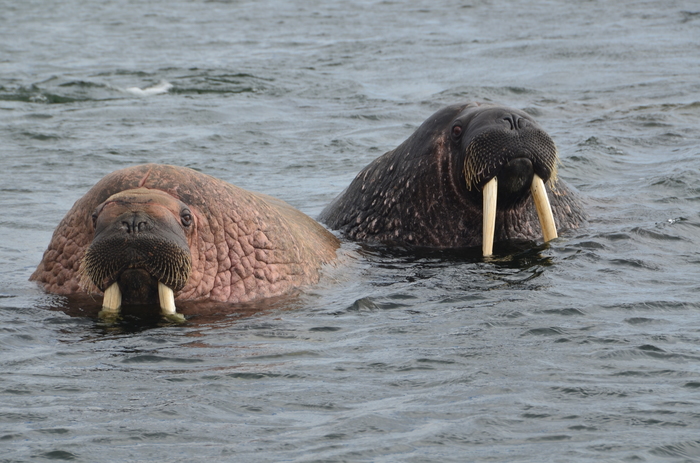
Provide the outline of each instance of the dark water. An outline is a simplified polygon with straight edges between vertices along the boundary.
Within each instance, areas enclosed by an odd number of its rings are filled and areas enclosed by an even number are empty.
[[[305,461],[441,462],[700,461],[700,187],[700,4],[694,1],[458,1],[372,2],[36,1],[0,2],[0,389],[0,461]],[[136,163],[161,162],[192,167],[244,187],[278,196],[314,217],[370,160],[401,143],[435,109],[464,100],[493,101],[529,111],[557,141],[563,162],[559,175],[585,196],[591,223],[547,245],[502,248],[492,261],[448,253],[419,255],[346,245],[342,265],[307,293],[239,308],[235,313],[197,317],[181,328],[133,319],[118,327],[105,327],[27,282],[59,220],[76,200],[105,173]],[[154,86],[166,93],[133,91]]]

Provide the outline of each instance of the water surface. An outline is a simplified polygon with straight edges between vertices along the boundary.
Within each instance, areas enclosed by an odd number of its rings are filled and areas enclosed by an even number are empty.
[[[0,10],[0,320],[0,461],[374,461],[378,462],[547,461],[699,461],[700,455],[700,330],[698,273],[700,142],[700,5],[691,1],[644,2],[452,1],[379,2],[125,1],[93,2],[70,0],[54,4],[40,1],[6,2]],[[421,122],[442,106],[469,100],[492,101],[528,111],[556,139],[562,159],[560,177],[581,192],[591,219],[588,225],[551,243],[501,247],[492,261],[452,252],[417,254],[344,243],[342,267],[304,293],[198,317],[179,327],[141,319],[107,328],[61,298],[44,294],[29,281],[54,228],[72,204],[104,174],[133,164],[155,162],[188,166],[252,190],[277,195],[313,217],[371,160],[402,142]]]

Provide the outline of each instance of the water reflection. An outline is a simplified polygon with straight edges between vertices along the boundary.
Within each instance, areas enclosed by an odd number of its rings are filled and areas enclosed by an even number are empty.
[[[544,273],[545,269],[554,265],[554,261],[549,250],[551,244],[540,244],[530,241],[512,241],[499,243],[493,256],[483,257],[480,248],[449,249],[407,248],[363,244],[357,252],[377,269],[375,284],[379,286],[386,286],[402,281],[410,283],[431,283],[443,286],[447,284],[455,288],[461,287],[462,291],[476,291],[495,288],[493,282],[497,281],[506,286],[514,286],[523,285],[523,289],[537,289],[534,280]]]
[[[164,319],[161,315],[161,310],[158,304],[124,305],[121,309],[119,318],[114,322],[105,322],[98,317],[102,302],[101,296],[81,295],[62,296],[50,295],[45,303],[39,303],[37,308],[61,312],[71,317],[88,319],[93,321],[95,333],[107,335],[133,334],[152,329],[166,327],[176,328],[178,325]],[[209,301],[185,301],[177,303],[178,312],[186,316],[187,320],[184,326],[196,328],[200,326],[209,325],[219,326],[224,330],[232,323],[253,317],[267,315],[273,312],[299,309],[304,304],[298,293],[291,293],[286,295],[252,302],[235,304]]]

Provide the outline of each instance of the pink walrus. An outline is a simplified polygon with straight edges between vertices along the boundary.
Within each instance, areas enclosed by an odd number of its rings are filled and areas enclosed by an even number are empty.
[[[339,243],[336,237],[312,219],[281,200],[265,195],[247,191],[220,180],[187,168],[153,164],[124,168],[107,175],[77,201],[58,226],[39,266],[30,278],[42,284],[47,292],[66,295],[104,292],[102,316],[117,316],[121,303],[136,304],[159,303],[164,315],[175,320],[183,319],[175,310],[175,301],[200,300],[236,303],[280,295],[300,286],[316,283],[319,279],[321,266],[334,260]]]

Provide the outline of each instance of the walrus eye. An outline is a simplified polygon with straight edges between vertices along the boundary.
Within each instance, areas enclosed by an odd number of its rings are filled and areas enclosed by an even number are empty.
[[[456,139],[457,139],[461,136],[462,132],[462,128],[460,125],[456,124],[452,127],[452,132],[451,130],[452,136]]]
[[[98,219],[98,215],[99,216],[97,211],[93,211],[91,218],[92,217],[93,228],[96,228],[96,223]]]
[[[183,226],[188,227],[192,224],[192,216],[190,211],[186,209],[181,212],[181,222]]]

